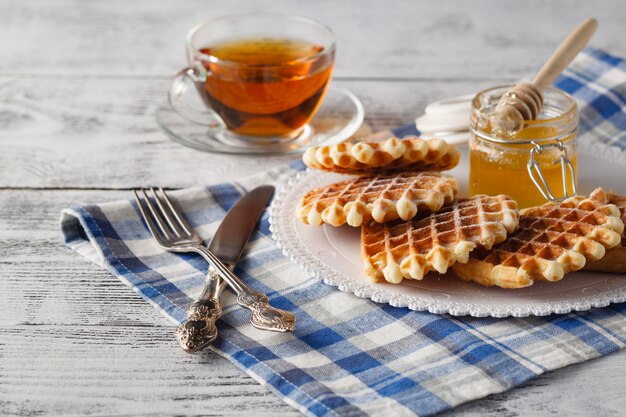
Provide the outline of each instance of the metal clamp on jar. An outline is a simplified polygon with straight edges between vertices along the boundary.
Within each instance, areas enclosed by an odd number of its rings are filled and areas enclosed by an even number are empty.
[[[472,134],[470,141],[470,193],[475,194],[483,194],[496,195],[502,193],[507,194],[518,201],[520,207],[527,207],[541,204],[547,201],[559,201],[576,194],[577,187],[578,157],[577,141],[578,127],[578,110],[575,100],[568,94],[558,89],[548,88],[544,93],[544,104],[543,109],[537,120],[526,121],[523,129],[509,135],[500,133],[496,136],[492,124],[492,115],[502,95],[508,91],[511,86],[501,86],[479,92],[473,99],[470,120],[470,127]]]

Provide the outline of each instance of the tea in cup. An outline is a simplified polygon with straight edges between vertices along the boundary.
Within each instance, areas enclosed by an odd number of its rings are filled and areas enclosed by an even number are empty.
[[[300,17],[265,14],[249,14],[220,18],[203,23],[191,30],[187,38],[188,66],[175,77],[170,90],[170,105],[181,115],[193,121],[224,128],[227,134],[224,138],[250,142],[290,140],[298,136],[320,106],[329,85],[334,63],[335,44],[332,32],[324,26],[312,20]],[[209,112],[195,110],[185,100],[189,81],[194,84],[199,95]]]

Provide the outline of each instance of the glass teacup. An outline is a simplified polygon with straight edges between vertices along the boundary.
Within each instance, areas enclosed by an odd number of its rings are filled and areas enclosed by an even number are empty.
[[[269,14],[243,14],[214,19],[198,25],[189,32],[186,42],[189,66],[178,73],[172,83],[169,93],[170,106],[180,115],[193,122],[208,125],[219,130],[218,139],[224,142],[239,145],[284,142],[293,141],[305,133],[306,126],[320,106],[329,85],[334,64],[335,44],[334,36],[329,28],[311,19],[301,17]],[[194,85],[206,109],[198,109],[189,104],[187,94],[190,83]]]

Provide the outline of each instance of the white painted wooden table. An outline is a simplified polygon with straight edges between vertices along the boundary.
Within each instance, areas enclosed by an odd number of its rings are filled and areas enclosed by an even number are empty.
[[[469,1],[261,1],[128,1],[86,2],[65,0],[24,2],[0,0],[0,415],[170,415],[174,414],[243,415],[300,415],[232,365],[211,353],[185,355],[173,340],[171,324],[114,277],[62,246],[57,222],[60,209],[79,202],[99,202],[128,197],[130,188],[154,184],[175,188],[235,179],[285,162],[285,158],[244,158],[200,153],[171,142],[156,127],[153,112],[161,104],[171,76],[184,65],[183,37],[189,27],[207,18],[234,12],[267,10],[308,15],[329,24],[337,33],[339,49],[334,83],[352,90],[365,104],[367,126],[374,131],[410,122],[431,100],[474,91],[487,85],[513,81],[533,71],[570,28],[589,15],[597,17],[601,26],[592,44],[626,56],[624,1]],[[626,351],[550,373],[519,388],[459,407],[450,414],[465,416],[623,415],[626,403]]]

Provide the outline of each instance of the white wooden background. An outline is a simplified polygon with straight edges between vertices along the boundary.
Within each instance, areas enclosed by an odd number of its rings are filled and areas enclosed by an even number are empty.
[[[80,202],[97,202],[126,198],[130,188],[148,185],[185,187],[240,177],[285,162],[284,158],[251,159],[199,153],[171,142],[157,129],[153,115],[173,74],[184,65],[183,37],[189,27],[207,18],[242,11],[275,11],[308,15],[329,24],[337,33],[339,49],[334,83],[351,89],[365,103],[367,124],[374,131],[410,122],[430,100],[471,92],[491,84],[515,80],[535,70],[569,29],[588,16],[595,16],[601,25],[592,45],[626,56],[626,1],[493,1],[287,1],[283,0],[173,1],[16,1],[0,0],[0,415],[147,415],[200,414],[217,416],[272,415],[300,415],[225,360],[209,352],[194,356],[182,353],[174,340],[170,323],[115,278],[62,246],[57,222],[61,208]],[[622,415],[626,406],[626,351],[550,373],[516,389],[459,407],[449,414],[461,416],[603,416]]]

